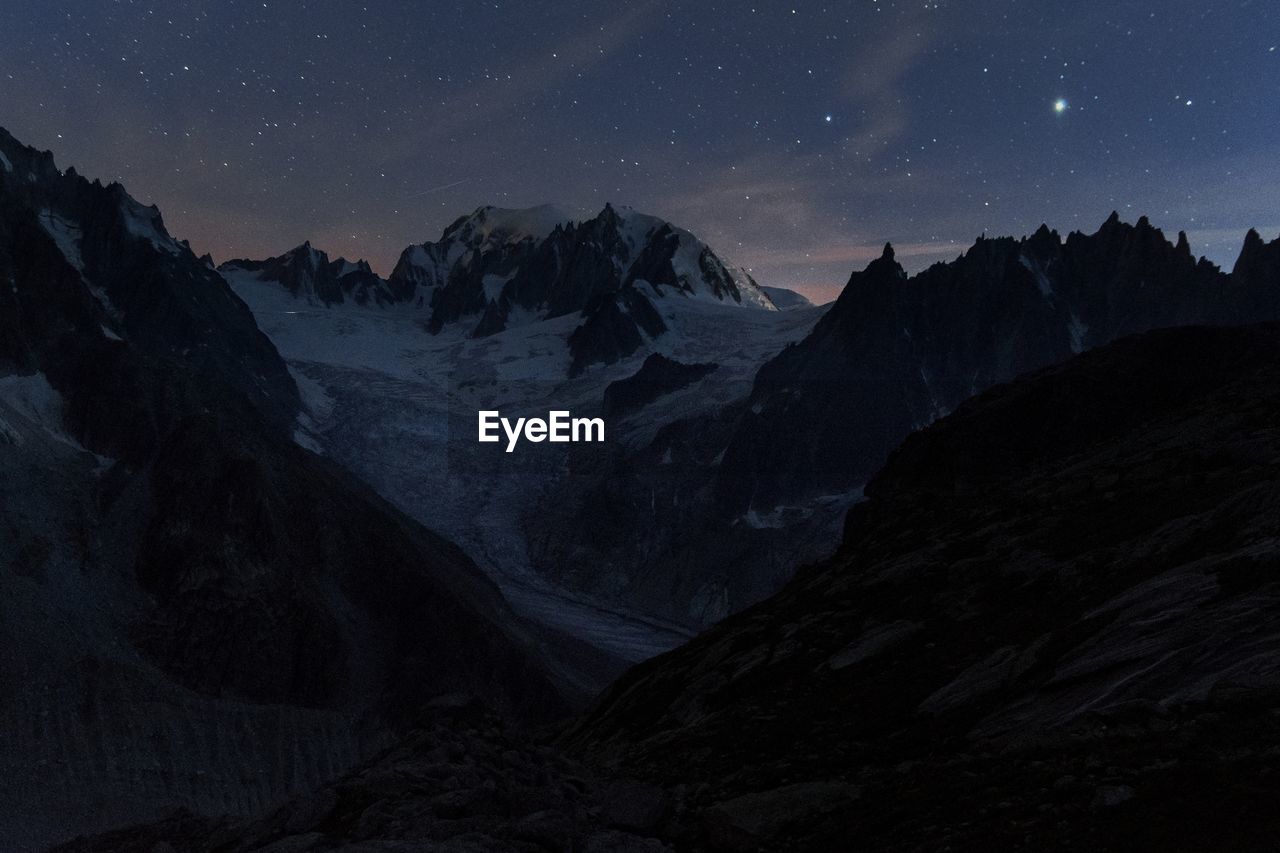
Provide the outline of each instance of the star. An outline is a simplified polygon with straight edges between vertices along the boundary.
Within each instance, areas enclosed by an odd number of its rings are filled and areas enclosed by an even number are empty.
[[[1055,113],[1062,114],[1068,109],[1069,105],[1066,99],[1062,98],[1059,98],[1054,102],[1053,107]]]
[[[826,123],[830,123],[833,121],[833,117],[831,114],[827,114],[826,116],[825,114],[824,120]]]

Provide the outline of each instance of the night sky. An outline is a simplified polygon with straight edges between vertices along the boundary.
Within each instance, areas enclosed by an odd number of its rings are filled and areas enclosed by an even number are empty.
[[[551,201],[593,213],[609,201],[666,217],[704,237],[726,260],[749,267],[759,280],[826,299],[888,239],[910,270],[953,256],[980,234],[1027,234],[1044,220],[1060,230],[1095,229],[1113,208],[1132,221],[1145,212],[1170,234],[1185,228],[1196,250],[1229,266],[1247,226],[1273,237],[1280,228],[1280,10],[1275,2],[981,0],[853,0],[844,3],[602,2],[170,2],[6,0],[0,6],[0,125],[89,176],[121,180],[137,198],[160,206],[171,232],[221,260],[279,253],[307,239],[334,255],[365,256],[384,274],[407,244],[435,238],[450,221],[482,204],[522,207]]]

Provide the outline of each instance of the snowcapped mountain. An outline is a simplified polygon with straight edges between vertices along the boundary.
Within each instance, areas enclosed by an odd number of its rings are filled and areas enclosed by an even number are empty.
[[[386,281],[376,276],[364,262],[333,261],[307,243],[279,257],[261,261],[235,260],[218,268],[244,296],[248,282],[273,282],[309,304],[331,306],[345,304],[410,307],[424,311],[427,328],[433,335],[458,326],[477,339],[532,323],[570,316],[581,318],[565,339],[570,352],[568,375],[577,376],[592,364],[613,364],[670,331],[672,323],[668,315],[686,301],[770,311],[779,309],[746,271],[728,266],[696,236],[657,217],[608,205],[594,217],[584,217],[552,204],[524,209],[481,208],[447,226],[440,239],[406,248]]]
[[[676,296],[693,297],[770,310],[775,306],[747,273],[728,267],[702,242],[688,232],[658,218],[608,204],[595,218],[582,218],[554,205],[518,210],[484,207],[448,226],[439,241],[411,247],[403,253],[390,279],[394,285],[432,288],[432,329],[469,317],[479,337],[531,319],[546,319],[577,312],[593,312],[609,300],[625,311],[637,304],[623,295],[631,291],[650,300]]]

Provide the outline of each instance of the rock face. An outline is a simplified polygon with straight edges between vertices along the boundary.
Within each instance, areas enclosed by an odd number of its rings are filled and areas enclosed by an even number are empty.
[[[846,492],[863,485],[899,441],[986,388],[1130,333],[1194,323],[1241,323],[1280,318],[1280,241],[1267,246],[1252,232],[1232,276],[1192,257],[1184,234],[1173,245],[1144,218],[1131,227],[1113,214],[1096,234],[1072,233],[1064,240],[1044,226],[1028,239],[984,239],[954,262],[936,265],[909,280],[887,246],[883,257],[853,275],[842,294],[809,337],[761,368],[746,411],[727,449],[716,485],[717,497],[727,512],[764,511],[818,495]]]
[[[72,402],[77,429],[93,431],[94,442],[112,455],[130,457],[154,438],[172,412],[155,412],[158,422],[139,411],[146,403],[126,395],[112,401],[92,389],[92,382],[107,380],[102,374],[122,370],[117,345],[123,338],[157,358],[178,360],[197,377],[213,377],[246,397],[275,427],[290,429],[298,409],[297,389],[271,343],[259,331],[249,311],[218,276],[166,231],[157,210],[140,205],[117,184],[88,183],[71,169],[61,173],[50,154],[25,147],[0,128],[0,148],[8,164],[0,169],[0,212],[5,235],[0,250],[0,371],[25,373],[47,370],[85,388]],[[117,411],[114,416],[91,420],[91,410],[111,404]]]
[[[340,258],[331,262],[327,254],[312,247],[309,241],[283,255],[261,261],[235,260],[223,264],[217,269],[225,276],[255,276],[261,281],[278,283],[292,294],[311,304],[336,305],[349,301],[359,305],[389,306],[399,301],[399,295],[362,260],[353,262]]]
[[[603,398],[603,413],[607,416],[624,415],[642,408],[662,396],[684,388],[696,382],[717,368],[716,364],[685,364],[655,353],[647,358],[639,370],[632,376],[612,383],[606,387]]]
[[[136,203],[117,185],[92,184],[0,131],[0,526],[0,729],[7,733],[0,750],[0,848],[30,848],[76,833],[154,816],[179,804],[204,813],[245,813],[334,776],[386,741],[416,706],[441,693],[470,694],[513,718],[532,719],[564,708],[559,692],[525,648],[529,640],[498,594],[458,549],[398,513],[340,468],[294,444],[299,393],[284,363],[222,278],[166,232],[157,212]]]
[[[850,513],[843,546],[834,558],[805,570],[776,596],[722,623],[679,650],[638,666],[611,688],[565,740],[576,753],[632,776],[692,791],[681,845],[707,850],[837,850],[856,837],[860,849],[1254,849],[1280,827],[1271,803],[1280,791],[1274,743],[1280,732],[1280,514],[1280,324],[1163,330],[1120,341],[983,394],[905,442],[867,487],[867,501]]]

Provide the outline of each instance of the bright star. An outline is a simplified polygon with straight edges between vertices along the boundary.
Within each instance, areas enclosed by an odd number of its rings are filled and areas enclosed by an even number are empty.
[[[1068,108],[1069,105],[1065,98],[1059,98],[1054,103],[1053,107],[1055,112],[1059,114],[1064,113]]]
[[[827,114],[824,118],[825,122],[830,123],[833,121],[833,117],[831,114]]]

